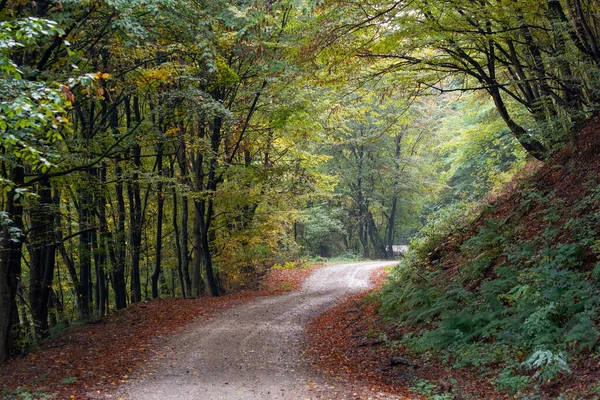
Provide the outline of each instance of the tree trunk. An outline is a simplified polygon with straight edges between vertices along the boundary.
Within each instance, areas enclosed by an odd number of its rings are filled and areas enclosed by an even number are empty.
[[[173,205],[173,215],[172,222],[175,235],[175,243],[177,255],[177,268],[178,276],[182,298],[186,299],[186,292],[185,283],[183,275],[183,258],[188,256],[182,253],[182,249],[181,242],[187,239],[181,237],[179,228],[178,223],[178,216],[177,209],[178,205],[177,200],[177,193],[175,188],[172,189]],[[173,287],[173,293],[175,290],[174,285]]]
[[[116,189],[116,194],[118,211],[117,220],[117,231],[113,239],[114,248],[112,262],[113,264],[112,279],[113,290],[115,295],[115,306],[117,310],[123,309],[127,307],[127,297],[125,277],[126,239],[125,227],[126,211],[122,178],[122,171],[119,161],[116,162],[116,174],[117,178]]]
[[[41,179],[38,190],[38,196],[31,208],[30,213],[31,228],[28,240],[28,248],[30,256],[30,284],[29,296],[36,340],[48,336],[48,309],[49,297],[54,275],[56,247],[55,240],[55,215],[57,211],[53,201],[49,178]]]
[[[390,212],[388,216],[387,238],[386,243],[386,258],[390,260],[394,258],[394,251],[393,251],[395,231],[395,222],[397,210],[397,205],[399,193],[399,178],[401,173],[400,162],[402,147],[402,142],[403,134],[399,133],[395,138],[395,155],[394,162],[395,172],[393,178],[392,188],[393,192],[392,195]]]
[[[191,294],[192,283],[189,271],[189,259],[188,236],[189,204],[187,194],[182,194],[181,219],[181,251],[182,263],[181,265],[185,281],[186,289],[188,294]],[[180,172],[180,179],[189,184],[186,145],[183,136],[180,141],[178,152],[178,157]]]
[[[515,137],[526,151],[535,158],[541,161],[547,160],[548,155],[548,149],[541,143],[530,136],[525,129],[515,122],[511,117],[508,111],[497,87],[493,87],[488,90],[493,100],[497,110],[500,115]]]
[[[21,273],[22,239],[23,227],[23,208],[19,200],[15,198],[16,192],[13,188],[7,194],[6,206],[0,227],[0,362],[5,362],[10,353],[9,345],[11,336],[10,332],[13,321],[13,310],[17,308],[15,300]],[[10,178],[17,188],[24,182],[24,172],[22,167],[18,166],[12,170]]]
[[[181,247],[182,265],[182,269],[185,281],[187,293],[191,293],[191,288],[192,284],[190,275],[189,266],[190,256],[188,242],[188,230],[189,208],[189,204],[187,196],[183,194],[182,199],[182,205],[181,209],[182,213],[181,220]]]
[[[193,259],[192,282],[193,296],[200,296],[203,291],[203,283],[201,279],[201,270],[203,265],[202,238],[202,232],[200,220],[201,220],[203,214],[203,210],[201,210],[199,205],[195,201],[194,228],[193,236],[194,238],[194,255]]]
[[[134,170],[131,181],[128,185],[128,191],[130,210],[130,235],[131,255],[132,259],[131,264],[131,288],[132,304],[141,301],[141,290],[140,267],[142,232],[142,204],[139,183],[139,171],[141,167],[141,147],[137,144],[133,146],[133,152]],[[141,119],[138,98],[134,96],[134,114],[135,120],[139,123]]]
[[[80,302],[78,302],[78,316],[79,320],[86,320],[90,318],[91,314],[90,304],[92,301],[92,277],[91,273],[92,261],[92,238],[91,231],[93,220],[92,209],[93,205],[92,196],[89,186],[83,186],[78,190],[79,194],[79,228],[81,232],[79,236],[79,287],[77,291],[80,298]],[[90,175],[86,173],[88,184]]]
[[[158,283],[161,270],[162,237],[162,229],[164,202],[163,187],[162,178],[164,173],[163,168],[163,149],[162,144],[158,147],[157,158],[157,168],[159,176],[159,180],[157,184],[157,194],[158,198],[157,211],[156,241],[155,252],[155,264],[152,276],[152,297],[157,299],[159,295],[158,288]]]
[[[209,237],[209,231],[213,216],[213,202],[212,198],[200,207],[203,208],[206,204],[206,212],[200,219],[201,243],[201,247],[205,269],[207,286],[211,296],[219,296],[219,289],[214,272]],[[204,199],[201,203],[205,203]]]
[[[200,221],[202,250],[204,257],[204,264],[206,276],[206,280],[209,291],[212,296],[218,296],[220,293],[213,266],[209,237],[211,224],[214,217],[214,197],[217,187],[217,176],[218,160],[217,155],[220,147],[222,122],[221,118],[216,117],[213,122],[211,136],[211,151],[206,188],[210,192],[210,197],[206,200],[201,200],[201,209],[204,211],[201,216]]]
[[[97,202],[96,200],[99,225],[99,232],[98,245],[94,246],[96,253],[95,257],[96,267],[96,295],[97,301],[96,308],[100,316],[105,315],[106,309],[106,304],[108,297],[108,293],[106,283],[106,276],[107,254],[113,261],[116,265],[116,256],[114,246],[111,245],[112,237],[108,229],[108,223],[106,215],[106,200],[104,194],[103,187],[98,191]],[[99,170],[100,176],[100,182],[104,188],[106,184],[106,163],[103,163]]]

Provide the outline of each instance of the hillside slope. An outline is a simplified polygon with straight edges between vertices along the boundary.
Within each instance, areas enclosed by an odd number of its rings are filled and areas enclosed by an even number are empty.
[[[398,343],[423,358],[442,359],[454,366],[475,369],[498,389],[519,396],[538,398],[553,398],[562,393],[567,399],[600,396],[599,338],[600,314],[600,118],[594,117],[582,130],[576,145],[565,148],[544,165],[529,166],[527,174],[509,185],[501,195],[482,206],[466,225],[458,226],[455,215],[437,226],[437,232],[414,241],[410,255],[393,272],[383,291],[381,312],[394,323]]]

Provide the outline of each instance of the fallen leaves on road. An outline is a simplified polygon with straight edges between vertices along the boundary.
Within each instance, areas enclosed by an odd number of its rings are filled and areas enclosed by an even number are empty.
[[[194,299],[169,299],[146,301],[87,324],[71,327],[59,337],[45,342],[21,359],[13,360],[0,367],[0,396],[11,393],[18,388],[27,391],[52,394],[56,393],[58,399],[82,399],[94,397],[125,382],[136,369],[152,357],[160,357],[160,346],[153,345],[163,336],[177,332],[197,318],[209,318],[218,311],[242,304],[260,296],[271,295],[300,288],[303,280],[312,272],[313,268],[298,270],[280,270],[269,273],[258,291],[246,291],[217,298],[205,297]]]
[[[493,387],[482,380],[474,373],[464,370],[449,370],[441,365],[422,360],[415,360],[403,352],[403,348],[392,348],[387,345],[383,333],[393,334],[386,323],[382,321],[377,313],[378,306],[377,300],[368,296],[371,292],[353,296],[336,307],[326,311],[309,324],[307,331],[309,337],[307,353],[315,366],[327,375],[345,385],[350,385],[356,393],[356,399],[372,398],[372,393],[386,393],[413,399],[421,398],[419,394],[409,390],[420,384],[429,383],[429,391],[441,394],[453,395],[457,398],[467,393],[476,398],[505,398],[495,391]],[[381,271],[374,278],[376,285],[380,285],[385,277]]]

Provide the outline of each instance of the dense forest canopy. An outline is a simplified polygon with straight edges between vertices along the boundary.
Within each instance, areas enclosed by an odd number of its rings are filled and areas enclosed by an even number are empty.
[[[104,315],[150,297],[216,295],[254,285],[264,271],[276,264],[299,263],[304,257],[348,255],[393,259],[393,245],[403,244],[431,218],[479,200],[506,181],[530,158],[545,160],[575,138],[572,129],[596,111],[599,86],[599,5],[595,0],[393,1],[320,1],[54,0],[22,1],[0,0],[0,180],[2,187],[0,206],[0,361],[18,354],[59,326]]]

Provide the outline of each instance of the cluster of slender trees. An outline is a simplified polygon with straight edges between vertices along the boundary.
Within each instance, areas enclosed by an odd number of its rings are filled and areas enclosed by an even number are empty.
[[[48,335],[53,325],[74,318],[85,320],[162,293],[182,296],[217,295],[253,281],[268,265],[299,254],[299,244],[309,248],[322,244],[323,232],[311,234],[309,220],[320,221],[316,198],[324,193],[329,226],[348,249],[360,249],[364,256],[390,257],[393,244],[398,240],[399,215],[415,215],[423,181],[418,164],[433,123],[415,96],[437,92],[485,91],[507,128],[529,155],[542,160],[569,141],[573,127],[595,112],[598,101],[600,6],[595,0],[402,1],[374,0],[365,2],[325,1],[43,0],[27,2],[0,0],[0,207],[0,361],[23,350],[30,343]],[[337,100],[355,82],[369,82],[359,97]]]
[[[0,247],[0,360],[20,351],[32,341],[48,336],[51,326],[74,317],[83,321],[163,293],[186,296],[217,295],[260,273],[264,263],[284,241],[289,226],[280,215],[300,203],[301,196],[314,187],[311,168],[303,166],[294,147],[308,138],[307,123],[287,127],[307,108],[291,88],[293,71],[286,71],[284,54],[289,51],[289,21],[302,10],[290,3],[143,1],[104,2],[42,1],[30,2],[0,2],[0,14],[4,23],[0,43],[2,59],[2,129],[0,172],[3,184]],[[218,275],[216,264],[228,259]],[[272,194],[286,192],[283,201]]]

